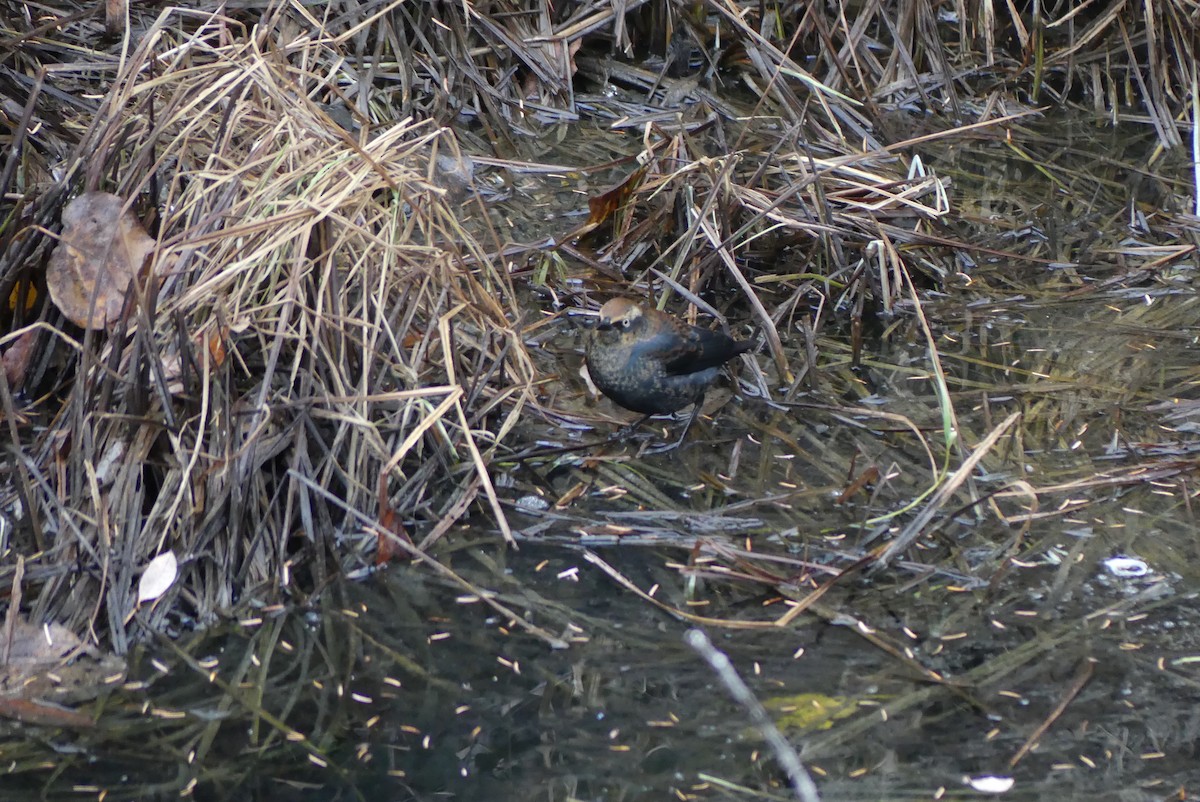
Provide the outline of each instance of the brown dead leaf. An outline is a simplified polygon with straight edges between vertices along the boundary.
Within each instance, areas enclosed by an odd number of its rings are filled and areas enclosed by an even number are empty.
[[[582,37],[566,43],[560,40],[552,40],[540,42],[540,47],[544,54],[548,63],[561,68],[565,60],[566,76],[569,80],[574,77],[578,71],[575,57],[581,48],[582,44]]]
[[[592,484],[588,482],[577,482],[574,486],[568,489],[554,504],[554,509],[566,509],[571,506],[573,502],[585,494]]]
[[[64,626],[54,623],[39,626],[18,620],[13,628],[11,641],[8,645],[8,664],[20,666],[39,666],[53,664],[82,646],[81,642],[74,634]]]
[[[78,729],[90,728],[95,725],[92,717],[46,701],[0,697],[0,717],[12,719],[28,724],[51,727]]]
[[[124,681],[127,675],[127,667],[123,659],[114,655],[97,654],[62,625],[52,623],[38,626],[14,616],[6,620],[5,633],[8,662],[0,666],[0,718],[10,718],[33,724],[57,727],[82,728],[93,726],[93,716],[64,707],[89,701]]]
[[[380,566],[388,564],[394,560],[401,551],[400,542],[412,547],[412,541],[401,521],[398,513],[391,504],[387,494],[387,486],[386,475],[381,473],[378,484],[380,512],[376,559],[376,565]]]
[[[599,195],[588,199],[589,213],[588,223],[596,225],[605,221],[620,208],[633,194],[647,173],[647,166],[641,166],[626,179],[617,186],[606,191]]]
[[[15,393],[23,387],[31,358],[35,350],[34,346],[37,341],[37,331],[29,330],[16,339],[9,348],[0,355],[0,367],[3,371],[10,391]]]
[[[228,327],[219,327],[208,336],[208,347],[210,356],[214,367],[220,368],[223,364],[227,355],[225,344],[229,337],[230,333]]]
[[[228,355],[226,344],[230,337],[231,331],[230,327],[216,325],[200,331],[192,337],[195,359],[200,360],[207,349],[211,367],[220,369]],[[173,349],[161,357],[160,361],[162,373],[167,383],[168,392],[176,396],[183,394],[185,387],[182,379],[184,359],[178,350]],[[203,369],[204,365],[200,364],[198,368]]]
[[[73,200],[63,211],[63,232],[51,257],[47,273],[47,283],[53,302],[68,319],[83,328],[102,329],[119,317],[130,282],[138,275],[146,257],[154,250],[155,242],[147,233],[131,210],[124,210],[124,200],[110,193],[88,192]]]

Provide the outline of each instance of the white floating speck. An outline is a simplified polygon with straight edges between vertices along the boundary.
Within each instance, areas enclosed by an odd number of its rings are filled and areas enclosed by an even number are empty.
[[[550,508],[550,503],[541,497],[536,495],[527,495],[520,498],[516,501],[516,505],[519,509],[527,511],[544,511]]]
[[[1139,558],[1131,557],[1124,555],[1119,555],[1106,559],[1102,563],[1106,571],[1113,576],[1125,579],[1143,577],[1151,573],[1151,569],[1147,563]]]
[[[973,789],[982,793],[995,794],[1002,794],[1011,790],[1015,783],[1014,778],[991,775],[984,775],[977,777],[965,777],[963,782]]]

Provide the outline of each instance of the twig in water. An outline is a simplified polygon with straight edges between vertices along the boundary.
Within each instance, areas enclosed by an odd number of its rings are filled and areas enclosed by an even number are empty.
[[[780,732],[764,708],[739,676],[726,655],[714,647],[710,640],[701,630],[691,629],[686,632],[684,638],[687,644],[705,659],[734,699],[746,709],[753,724],[761,733],[790,779],[796,798],[804,802],[820,802],[819,793],[811,777],[804,767],[796,751]]]

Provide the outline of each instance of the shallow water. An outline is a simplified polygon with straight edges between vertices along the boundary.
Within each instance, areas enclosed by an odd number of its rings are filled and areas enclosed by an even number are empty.
[[[692,625],[708,630],[796,746],[827,800],[936,798],[971,795],[963,778],[1000,774],[1016,781],[1006,799],[1183,799],[1199,782],[1200,684],[1194,503],[1197,339],[1200,327],[1191,255],[1160,262],[1164,246],[1138,228],[1149,215],[1157,236],[1187,222],[1158,195],[1127,206],[1097,192],[1085,214],[1044,175],[997,146],[932,154],[935,166],[956,178],[956,235],[981,248],[1020,251],[1019,260],[950,249],[940,255],[945,281],[918,288],[956,417],[957,440],[947,445],[931,350],[909,307],[875,313],[856,365],[847,321],[833,314],[815,336],[818,362],[784,405],[753,397],[765,379],[776,402],[785,396],[765,354],[739,366],[740,393],[724,393],[687,448],[662,456],[638,450],[676,430],[658,420],[638,437],[503,466],[496,477],[521,547],[507,550],[483,520],[443,541],[437,556],[464,581],[405,566],[323,589],[312,608],[274,609],[204,636],[132,655],[128,683],[106,697],[95,729],[77,732],[6,726],[4,798],[209,799],[389,799],[588,800],[789,798],[785,779],[746,716],[681,638]],[[604,401],[592,404],[577,376],[579,332],[564,324],[539,332],[541,371],[557,375],[545,404],[573,413],[565,422],[530,415],[518,439],[547,448],[597,441],[628,418]],[[1029,142],[1066,137],[1056,180],[1118,182],[1137,158],[1134,137],[1080,136],[1046,120]],[[1013,412],[1021,413],[899,561],[876,573],[857,571],[858,559],[895,538],[957,466]],[[788,324],[781,333],[797,364],[804,363],[803,327]],[[800,599],[811,607],[776,626]]]

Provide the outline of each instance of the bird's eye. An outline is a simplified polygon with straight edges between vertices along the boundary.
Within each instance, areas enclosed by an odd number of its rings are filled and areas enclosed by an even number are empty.
[[[626,318],[621,321],[622,327],[626,329],[630,328],[631,324],[631,319]]]

